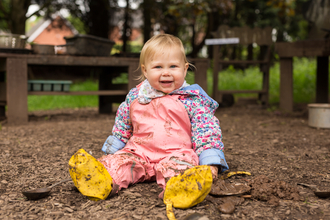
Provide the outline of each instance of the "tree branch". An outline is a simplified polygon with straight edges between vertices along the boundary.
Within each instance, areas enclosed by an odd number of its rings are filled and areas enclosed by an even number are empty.
[[[206,28],[205,36],[204,36],[202,41],[197,45],[194,45],[193,43],[193,50],[186,56],[194,58],[197,57],[198,53],[203,47],[205,44],[205,39],[209,38],[210,36],[211,38],[211,27],[212,29],[211,25],[212,21],[211,22],[212,17],[211,19],[211,13],[208,13],[207,27]]]
[[[31,18],[31,17],[40,13],[40,11],[41,11],[45,8],[51,5],[52,0],[48,0],[44,5],[39,8],[40,9],[36,11],[27,17],[27,19]]]

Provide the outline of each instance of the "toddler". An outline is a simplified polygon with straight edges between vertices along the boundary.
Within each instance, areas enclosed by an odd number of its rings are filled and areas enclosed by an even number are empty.
[[[106,168],[119,190],[135,183],[147,181],[156,181],[159,186],[165,189],[166,183],[171,177],[176,176],[188,169],[198,165],[210,165],[213,178],[216,178],[219,173],[228,169],[223,151],[222,135],[218,120],[214,115],[219,104],[209,97],[198,84],[190,85],[186,83],[185,78],[188,68],[191,64],[187,60],[182,43],[179,38],[166,34],[160,34],[151,38],[143,47],[140,57],[140,67],[144,81],[135,88],[131,89],[123,103],[119,106],[111,136],[108,137],[101,149],[106,155],[98,159]]]

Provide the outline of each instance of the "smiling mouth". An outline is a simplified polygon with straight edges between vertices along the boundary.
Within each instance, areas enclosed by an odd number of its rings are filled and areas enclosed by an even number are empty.
[[[174,81],[160,81],[161,83],[166,84],[172,83]]]

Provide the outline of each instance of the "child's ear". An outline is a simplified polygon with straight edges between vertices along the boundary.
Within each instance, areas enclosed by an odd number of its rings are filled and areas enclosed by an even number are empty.
[[[146,79],[147,77],[147,72],[145,66],[146,65],[141,64],[141,70],[145,77]]]
[[[185,78],[187,73],[189,67],[189,63],[185,63]]]

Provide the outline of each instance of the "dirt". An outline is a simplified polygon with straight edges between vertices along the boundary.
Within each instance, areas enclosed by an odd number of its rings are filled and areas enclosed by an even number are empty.
[[[218,179],[213,181],[213,184],[210,193],[212,196],[228,196],[245,194],[247,192],[251,190],[251,186],[250,188],[246,183],[240,183],[238,182],[232,183],[229,181],[223,180],[219,178]]]
[[[200,219],[330,219],[330,198],[323,199],[316,197],[311,189],[297,184],[304,183],[318,186],[321,189],[330,189],[330,129],[317,129],[308,126],[308,117],[305,105],[301,106],[292,114],[268,110],[256,105],[236,105],[229,108],[219,108],[216,114],[220,120],[223,133],[226,159],[231,171],[249,171],[251,175],[235,175],[225,180],[226,184],[245,183],[252,189],[235,199],[229,198],[234,206],[228,205],[228,198],[210,195],[206,198],[214,198],[216,202],[206,199],[195,207],[184,210],[174,208],[176,219],[191,219],[195,216]],[[3,121],[0,133],[0,219],[151,219],[166,219],[165,204],[157,197],[161,190],[156,183],[143,183],[134,185],[103,201],[91,201],[77,191],[72,182],[67,182],[53,188],[49,197],[34,201],[28,200],[20,193],[24,190],[47,186],[69,177],[68,162],[70,158],[81,147],[97,158],[102,156],[101,147],[111,131],[115,115],[99,115],[94,108],[55,111],[37,112],[30,114],[28,124],[21,126],[10,126]],[[220,206],[228,209],[230,214],[225,214],[220,211]]]
[[[303,201],[303,198],[299,195],[299,191],[297,187],[293,186],[286,182],[277,180],[272,180],[267,177],[265,175],[261,175],[257,177],[250,181],[251,188],[251,195],[253,199],[258,199],[263,201],[267,201],[269,205],[279,206],[279,199],[286,200]]]

